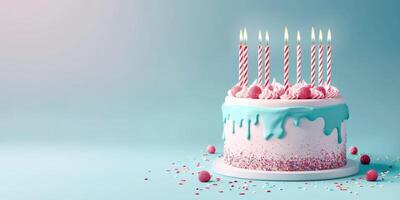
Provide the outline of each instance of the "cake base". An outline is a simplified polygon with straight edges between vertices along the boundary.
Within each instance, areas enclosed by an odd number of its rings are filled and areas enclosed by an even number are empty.
[[[213,162],[214,171],[219,174],[226,176],[239,178],[259,180],[265,180],[288,181],[303,181],[318,180],[333,179],[345,177],[353,175],[359,172],[359,163],[353,160],[347,160],[347,164],[343,167],[338,168],[334,169],[323,170],[309,171],[264,171],[244,169],[231,166],[225,164],[222,158],[217,158],[217,160]]]

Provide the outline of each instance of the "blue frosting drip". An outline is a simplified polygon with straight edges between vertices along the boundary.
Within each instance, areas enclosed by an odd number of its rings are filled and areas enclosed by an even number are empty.
[[[245,122],[247,126],[246,137],[249,140],[251,136],[250,131],[251,124],[258,125],[259,120],[259,116],[261,116],[264,127],[264,136],[266,140],[275,137],[282,139],[285,135],[284,124],[289,117],[293,119],[295,126],[300,126],[300,120],[303,118],[313,121],[319,118],[323,118],[325,123],[323,132],[327,136],[331,134],[334,129],[336,129],[338,134],[338,143],[342,143],[341,132],[341,125],[343,121],[349,119],[349,112],[346,104],[331,105],[333,106],[317,107],[302,106],[294,107],[270,108],[263,108],[247,106],[229,106],[223,105],[222,107],[224,124],[228,119],[232,119],[232,133],[235,133],[235,127],[237,122],[240,128],[243,126],[243,122]],[[225,137],[225,133],[223,133],[223,140]]]

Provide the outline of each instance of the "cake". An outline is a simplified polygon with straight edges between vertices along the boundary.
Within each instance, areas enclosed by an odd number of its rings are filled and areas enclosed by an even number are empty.
[[[259,79],[249,86],[247,84],[247,72],[243,73],[242,68],[247,66],[240,61],[239,83],[230,89],[222,106],[223,120],[223,134],[224,146],[223,161],[226,165],[242,169],[265,171],[309,171],[333,169],[344,167],[347,163],[346,154],[346,122],[349,118],[349,110],[344,98],[340,95],[339,90],[330,83],[330,78],[322,84],[314,83],[310,84],[303,80],[298,80],[295,84],[287,85],[285,76],[284,85],[275,80],[261,84]],[[328,62],[328,70],[330,74],[330,61]]]

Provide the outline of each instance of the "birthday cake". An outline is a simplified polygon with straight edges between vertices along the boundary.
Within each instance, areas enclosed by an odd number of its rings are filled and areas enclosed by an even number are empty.
[[[268,171],[307,171],[333,169],[342,167],[346,165],[346,127],[345,122],[349,117],[349,111],[344,99],[340,94],[338,89],[331,84],[331,58],[330,31],[328,31],[328,39],[326,48],[322,44],[322,35],[320,30],[318,50],[318,80],[316,80],[316,64],[314,38],[314,33],[312,29],[311,64],[311,80],[309,84],[301,78],[301,49],[299,32],[297,40],[297,82],[291,85],[288,78],[289,54],[287,30],[285,31],[284,66],[284,80],[282,85],[277,80],[269,81],[269,37],[266,33],[266,44],[263,48],[259,35],[258,77],[256,81],[249,86],[247,68],[247,34],[244,30],[244,42],[241,35],[241,43],[239,49],[239,82],[229,90],[222,107],[223,117],[223,128],[224,150],[223,159],[225,164],[234,167],[245,169]],[[327,68],[326,81],[323,80],[323,49],[327,50]]]

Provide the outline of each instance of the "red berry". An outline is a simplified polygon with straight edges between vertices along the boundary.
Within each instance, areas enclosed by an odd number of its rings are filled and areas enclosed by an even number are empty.
[[[260,94],[262,93],[262,89],[259,86],[255,85],[254,86],[250,88],[248,95],[248,97],[249,97],[253,99],[258,99]]]
[[[208,153],[213,154],[214,154],[216,150],[215,146],[211,145],[210,144],[207,148]]]
[[[372,170],[367,171],[365,175],[366,180],[369,181],[376,181],[378,176],[378,174],[375,170],[371,169]]]
[[[198,174],[198,178],[200,182],[208,182],[211,178],[211,176],[209,172],[207,171],[200,171]]]
[[[231,88],[231,93],[235,98],[236,96],[236,94],[243,89],[242,88],[242,87],[238,85],[237,85]]]
[[[358,152],[358,150],[356,146],[351,146],[349,150],[351,151],[349,152],[353,155],[356,155]]]
[[[311,97],[311,93],[310,88],[306,86],[307,87],[304,87],[300,88],[299,95],[299,99],[309,99]]]
[[[361,164],[362,164],[366,165],[370,163],[370,157],[368,155],[364,154],[360,157],[360,160]]]
[[[323,93],[324,97],[326,95],[326,91],[324,87],[322,86],[318,86],[317,89],[319,91],[322,93]]]

